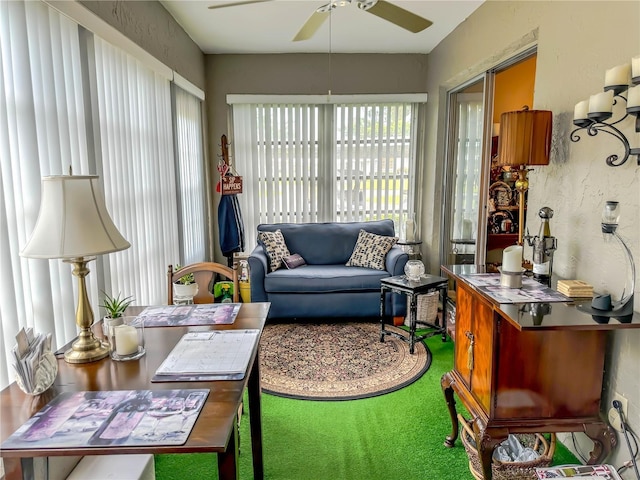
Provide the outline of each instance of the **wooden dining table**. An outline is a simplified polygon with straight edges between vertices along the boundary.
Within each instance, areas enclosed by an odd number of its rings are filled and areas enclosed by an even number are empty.
[[[0,392],[0,442],[4,442],[20,427],[56,396],[64,392],[132,390],[183,389],[209,389],[209,395],[185,443],[181,445],[108,446],[82,446],[78,448],[64,448],[38,443],[37,447],[3,448],[0,452],[4,464],[6,480],[33,478],[35,457],[128,454],[172,454],[217,453],[218,477],[222,480],[239,479],[238,464],[239,445],[238,428],[238,414],[243,401],[243,393],[247,387],[253,469],[253,479],[264,479],[262,438],[259,359],[259,341],[255,343],[244,377],[240,380],[226,380],[152,383],[151,380],[157,369],[185,333],[195,331],[243,329],[258,329],[261,335],[270,308],[270,303],[247,303],[242,305],[233,324],[204,326],[181,326],[145,328],[145,355],[136,361],[118,362],[107,358],[89,363],[75,364],[66,363],[63,357],[58,355],[58,374],[52,387],[39,396],[30,396],[22,392],[15,382]],[[144,307],[130,307],[128,314],[135,315],[140,313]],[[101,327],[98,322],[94,331],[101,335]]]

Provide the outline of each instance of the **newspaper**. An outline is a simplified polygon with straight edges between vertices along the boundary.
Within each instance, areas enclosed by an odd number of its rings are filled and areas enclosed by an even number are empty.
[[[38,384],[45,379],[39,372],[39,368],[50,368],[47,364],[49,361],[46,354],[50,354],[51,348],[52,337],[51,333],[45,334],[34,334],[33,328],[22,328],[16,336],[16,344],[12,350],[12,354],[13,358],[12,363],[17,376],[17,381],[24,387],[24,391],[30,393],[38,390],[44,386]]]

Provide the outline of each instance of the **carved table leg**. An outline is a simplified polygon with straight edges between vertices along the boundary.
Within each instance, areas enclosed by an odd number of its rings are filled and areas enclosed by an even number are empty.
[[[473,427],[476,436],[478,447],[478,454],[482,470],[484,480],[492,480],[492,460],[494,449],[497,446],[508,437],[509,433],[508,429],[484,429],[479,426],[477,422],[474,422]]]
[[[585,424],[584,427],[585,434],[593,441],[594,447],[590,454],[588,464],[598,464],[603,463],[610,454],[612,450],[617,444],[617,439],[614,432],[610,426],[603,422],[596,422],[598,423]]]
[[[447,447],[452,448],[459,435],[459,426],[454,396],[454,392],[452,386],[453,380],[448,372],[441,377],[441,385],[450,416],[452,425],[452,431],[450,435],[446,437],[444,444]]]

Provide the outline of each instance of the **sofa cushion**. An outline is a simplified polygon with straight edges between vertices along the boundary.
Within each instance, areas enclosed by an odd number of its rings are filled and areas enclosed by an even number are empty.
[[[390,276],[389,272],[359,267],[347,267],[343,265],[308,265],[292,270],[281,269],[266,276],[264,282],[266,293],[308,293],[375,291],[380,292],[380,279]]]
[[[270,271],[276,271],[282,264],[283,258],[289,256],[290,254],[281,231],[279,229],[274,232],[258,232],[258,239],[265,251],[269,260],[269,267]]]
[[[296,223],[261,224],[257,228],[259,232],[281,230],[288,248],[290,252],[300,254],[305,260],[308,265],[334,265],[338,264],[345,265],[352,253],[361,229],[379,235],[394,236],[394,225],[392,220],[386,219],[377,221],[361,222]]]
[[[291,255],[284,257],[282,261],[283,261],[284,265],[289,269],[294,269],[306,265],[304,258],[298,254],[291,254]]]
[[[360,230],[357,242],[351,256],[345,266],[364,267],[379,270],[385,270],[385,259],[387,253],[398,240],[396,237],[382,236],[371,233],[364,230]]]

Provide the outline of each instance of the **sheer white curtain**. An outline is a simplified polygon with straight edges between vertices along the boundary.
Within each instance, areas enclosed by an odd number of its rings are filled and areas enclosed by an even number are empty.
[[[477,214],[480,202],[478,197],[482,154],[483,112],[482,93],[477,94],[462,94],[458,95],[459,107],[459,120],[458,143],[455,178],[454,212],[452,219],[452,239],[464,238],[470,233],[474,239],[477,234]],[[466,223],[471,227],[465,227]],[[470,232],[464,231],[470,228]]]
[[[180,260],[176,257],[175,261],[179,260],[184,265],[204,261],[209,259],[207,244],[207,198],[205,189],[207,174],[205,166],[202,112],[202,101],[197,97],[176,86],[173,90],[174,96],[174,119],[176,164],[178,187],[179,221],[181,234],[180,243]]]
[[[55,345],[61,346],[76,334],[74,282],[70,265],[57,260],[24,259],[18,256],[33,230],[39,209],[41,176],[67,174],[70,165],[77,174],[90,174],[85,137],[85,120],[77,25],[40,2],[0,2],[0,179],[2,186],[0,197],[0,328],[2,360],[0,364],[0,388],[14,380],[10,370],[9,353],[15,344],[15,336],[20,327],[32,327],[41,332],[53,332]],[[92,300],[96,301],[95,279],[93,279]]]
[[[245,188],[239,199],[243,213],[248,250],[255,246],[256,228],[258,223],[373,220],[387,218],[394,219],[398,228],[404,216],[414,211],[414,203],[417,139],[417,117],[420,104],[411,102],[389,103],[380,102],[362,103],[354,96],[349,103],[324,104],[286,103],[273,104],[232,102],[233,142],[236,169],[244,176]]]
[[[101,144],[102,169],[107,207],[120,231],[132,245],[130,249],[106,256],[109,275],[106,281],[107,294],[133,295],[137,305],[162,304],[166,297],[166,269],[168,264],[177,262],[179,258],[176,184],[174,164],[170,85],[169,80],[149,69],[133,57],[99,38],[94,37],[99,125],[99,136]]]

